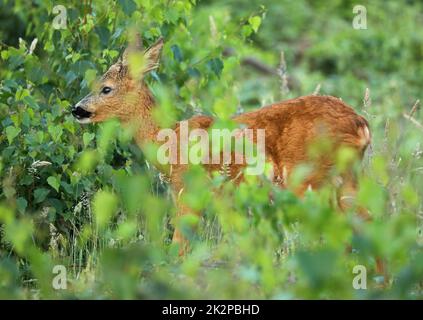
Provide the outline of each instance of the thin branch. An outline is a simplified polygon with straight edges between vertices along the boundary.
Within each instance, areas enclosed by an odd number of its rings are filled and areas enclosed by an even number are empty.
[[[270,74],[272,75],[277,74],[277,70],[276,72],[274,69],[258,60],[256,58],[250,57],[246,57],[241,60],[241,64],[243,65],[247,65],[252,67],[258,71],[264,74]]]
[[[419,107],[420,101],[421,100],[417,99],[412,108],[409,114],[410,117],[412,117]]]
[[[214,39],[217,39],[218,33],[216,23],[214,17],[211,15],[209,15],[209,21],[211,37]]]
[[[316,87],[312,95],[315,96],[319,95],[321,87],[321,86],[320,82]]]
[[[416,127],[422,131],[423,131],[423,125],[417,120],[415,118],[404,112],[403,115],[404,118],[412,122]]]
[[[253,57],[245,57],[240,59],[242,60],[240,61],[242,65],[248,65],[252,67],[261,73],[271,75],[277,75],[277,70]],[[222,53],[224,57],[235,56],[236,54],[235,48],[227,47],[225,48],[224,48]]]
[[[256,58],[251,56],[245,57],[240,57],[240,61],[241,65],[246,66],[252,67],[257,71],[264,75],[268,75],[272,76],[276,75],[279,76],[280,74],[278,68],[272,67]],[[288,75],[286,72],[286,79],[288,91],[293,88],[300,88],[299,80],[292,75]],[[236,52],[234,48],[230,47],[224,48],[222,53],[224,57],[235,56]]]
[[[287,74],[287,67],[284,53],[282,50],[280,53],[280,63],[277,69],[277,73],[280,79],[281,85],[280,84],[280,89],[281,93],[283,96],[289,93],[288,83]]]
[[[370,89],[368,88],[366,88],[364,97],[363,102],[363,107],[366,108],[370,107],[371,105]]]

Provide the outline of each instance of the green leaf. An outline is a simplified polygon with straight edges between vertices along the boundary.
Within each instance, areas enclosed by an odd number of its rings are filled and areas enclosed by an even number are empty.
[[[58,192],[60,185],[60,181],[57,177],[53,176],[51,176],[47,178],[47,180],[48,184],[52,187]]]
[[[244,25],[241,30],[242,35],[245,37],[247,37],[251,35],[253,31],[251,26],[249,25]]]
[[[232,114],[236,111],[237,101],[236,97],[231,95],[216,99],[216,100],[213,106],[213,111],[217,114],[219,118],[225,119],[229,119]]]
[[[29,220],[18,220],[10,224],[6,224],[4,231],[6,239],[10,241],[13,245],[15,250],[21,255],[28,247],[28,242],[30,241],[33,230],[33,223]]]
[[[62,213],[63,211],[63,205],[64,205],[62,201],[58,199],[54,198],[48,198],[47,201],[56,211],[58,213]]]
[[[94,133],[85,132],[83,135],[83,142],[85,147],[87,147],[92,140],[94,139],[95,135]]]
[[[30,96],[25,96],[27,97],[24,97],[23,101],[27,104],[32,108],[35,109],[39,109],[39,105],[36,102],[34,98]]]
[[[93,209],[96,219],[99,228],[101,229],[105,227],[116,210],[118,201],[115,195],[109,192],[105,191],[100,191],[96,193],[93,202]]]
[[[76,79],[77,79],[78,76],[72,71],[68,71],[64,77],[65,81],[66,79],[66,84],[69,85]]]
[[[1,55],[0,53],[2,59],[5,60],[7,60],[9,56],[9,52],[6,50],[1,51]]]
[[[217,77],[220,77],[222,71],[224,66],[223,67],[223,63],[219,58],[216,58],[212,59],[207,62],[207,66],[215,73]]]
[[[13,126],[10,126],[6,128],[6,134],[9,144],[9,146],[18,135],[21,131],[22,130]]]
[[[37,188],[34,192],[34,198],[36,203],[39,203],[45,200],[47,196],[50,191],[48,189],[44,188]]]
[[[89,86],[91,86],[95,79],[96,79],[97,75],[97,71],[93,69],[89,69],[85,71],[85,76],[84,78],[88,85]]]
[[[98,154],[98,152],[93,150],[88,149],[83,151],[78,160],[76,164],[75,169],[80,172],[85,174],[93,170],[99,159]]]
[[[16,199],[16,202],[17,208],[20,213],[24,213],[26,208],[27,208],[27,200],[25,198],[21,197],[20,197]]]
[[[131,16],[133,13],[137,8],[137,7],[136,3],[132,0],[118,0],[119,4],[124,12],[127,16]]]
[[[187,71],[190,76],[190,77],[195,78],[200,78],[201,76],[201,75],[200,71],[196,68],[189,67]]]
[[[258,16],[252,16],[254,17],[250,17],[248,21],[255,33],[257,33],[258,30],[261,24],[261,18]]]
[[[63,128],[59,125],[55,126],[50,126],[48,127],[48,131],[53,139],[53,141],[58,142],[63,132]]]
[[[13,222],[14,218],[14,213],[11,209],[11,208],[4,206],[0,204],[0,222],[7,224],[9,224]]]
[[[98,26],[94,28],[99,37],[102,44],[102,45],[107,46],[110,37],[110,33],[109,29],[103,26]]]
[[[171,50],[173,54],[175,60],[179,62],[181,62],[183,60],[183,56],[181,51],[178,45],[172,45],[171,48]]]
[[[312,289],[320,288],[331,283],[334,270],[336,265],[337,253],[333,251],[326,249],[322,249],[316,252],[300,251],[296,254],[296,258],[299,264],[300,269],[302,270]]]
[[[369,209],[373,216],[382,216],[385,211],[385,207],[386,203],[385,201],[386,197],[386,189],[373,180],[368,177],[363,177],[360,182],[358,190],[357,200],[358,204],[364,207]]]

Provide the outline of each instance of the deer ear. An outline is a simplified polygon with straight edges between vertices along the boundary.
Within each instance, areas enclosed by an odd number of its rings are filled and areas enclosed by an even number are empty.
[[[134,34],[133,39],[130,39],[129,43],[127,47],[124,51],[119,61],[121,64],[126,65],[128,64],[128,57],[131,53],[143,51],[143,47],[141,35],[138,32]]]
[[[128,46],[124,51],[120,58],[118,62],[122,65],[124,65],[128,64],[128,58],[130,51]]]
[[[146,50],[145,49],[144,55],[146,62],[146,67],[145,65],[144,73],[146,73],[153,70],[158,68],[159,64],[160,54],[163,47],[164,42],[162,37],[160,37],[157,41]]]

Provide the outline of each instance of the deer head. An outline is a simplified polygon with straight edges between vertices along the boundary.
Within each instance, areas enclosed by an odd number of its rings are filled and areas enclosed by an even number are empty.
[[[144,82],[144,75],[158,67],[160,54],[163,44],[163,38],[158,39],[152,46],[143,51],[141,38],[137,34],[137,42],[130,44],[118,61],[110,67],[104,75],[94,84],[92,92],[85,97],[72,108],[72,115],[82,124],[98,122],[104,121],[110,118],[116,118],[125,123],[140,117],[145,119],[154,103],[151,93]],[[138,60],[142,60],[142,67],[138,68],[136,72],[130,68],[134,67],[130,56],[136,56]]]

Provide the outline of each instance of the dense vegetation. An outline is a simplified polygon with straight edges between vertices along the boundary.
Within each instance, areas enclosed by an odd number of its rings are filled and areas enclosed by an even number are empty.
[[[55,29],[53,23],[59,13],[53,10],[56,1],[0,0],[0,298],[219,298],[422,298],[423,263],[422,206],[423,174],[421,113],[415,107],[411,119],[407,118],[423,87],[423,33],[418,31],[423,22],[423,4],[419,1],[360,1],[367,9],[367,30],[357,30],[352,27],[354,1],[270,0],[164,1],[146,0],[90,1],[67,1],[66,27]],[[373,221],[365,224],[351,212],[341,215],[333,204],[334,191],[331,187],[308,192],[303,199],[297,199],[290,190],[279,190],[263,177],[251,177],[239,187],[223,182],[222,177],[206,178],[200,167],[194,167],[187,176],[186,202],[205,213],[197,233],[186,232],[192,243],[192,252],[182,259],[171,241],[175,209],[167,187],[128,134],[112,121],[98,125],[80,126],[70,114],[70,107],[89,92],[91,84],[118,58],[127,41],[127,30],[140,31],[146,46],[162,35],[165,41],[160,69],[147,78],[158,100],[157,113],[164,126],[198,113],[212,114],[223,120],[237,112],[284,99],[313,93],[319,85],[321,93],[340,97],[370,121],[374,142],[362,166],[358,204],[371,210]],[[367,266],[368,290],[355,290],[352,285],[355,265]],[[374,273],[375,255],[386,258],[389,271],[387,285]],[[53,286],[56,265],[64,265],[67,271],[67,288],[56,290]],[[337,162],[341,168],[349,160],[340,156]],[[188,216],[184,224],[188,227],[196,218]],[[352,253],[344,252],[350,242],[353,248]],[[219,197],[209,191],[219,188]],[[300,169],[294,178],[302,179]]]

